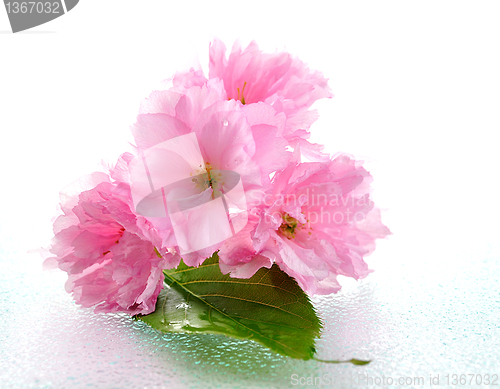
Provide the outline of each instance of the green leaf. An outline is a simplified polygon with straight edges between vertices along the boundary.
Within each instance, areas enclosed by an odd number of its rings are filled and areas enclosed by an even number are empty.
[[[321,323],[308,297],[293,279],[274,265],[270,269],[262,268],[250,279],[237,279],[220,273],[217,253],[198,267],[188,267],[183,262],[175,269],[165,271],[165,286],[158,298],[155,312],[138,318],[156,329],[166,332],[221,334],[236,338],[254,340],[283,355],[306,360],[313,358],[315,352],[314,343],[321,329]]]

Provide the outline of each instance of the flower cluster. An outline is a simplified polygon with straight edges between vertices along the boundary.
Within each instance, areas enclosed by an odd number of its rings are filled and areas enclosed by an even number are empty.
[[[115,166],[84,178],[61,193],[61,214],[54,223],[54,237],[45,264],[47,268],[59,268],[69,273],[66,288],[79,304],[103,312],[149,313],[154,311],[156,300],[163,283],[163,270],[177,267],[181,259],[189,266],[197,266],[217,251],[221,271],[234,277],[249,278],[260,268],[276,264],[310,294],[327,294],[340,290],[336,275],[363,278],[370,272],[362,258],[373,250],[375,239],[387,236],[391,232],[381,223],[380,214],[370,199],[370,175],[359,162],[344,154],[331,156],[322,152],[322,146],[308,142],[310,125],[317,119],[317,113],[309,108],[316,100],[333,96],[322,73],[309,70],[303,62],[287,53],[263,54],[253,42],[244,49],[236,44],[227,58],[224,43],[215,39],[210,48],[209,78],[194,69],[171,78],[169,89],[155,91],[141,103],[136,122],[131,128],[135,141],[134,153],[124,153]]]

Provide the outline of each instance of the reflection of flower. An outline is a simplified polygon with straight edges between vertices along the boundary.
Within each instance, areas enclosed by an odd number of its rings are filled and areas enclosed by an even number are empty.
[[[358,279],[365,277],[370,271],[362,258],[373,250],[375,239],[387,236],[391,232],[380,222],[380,216],[369,196],[370,174],[355,161],[343,154],[327,163],[311,163],[291,164],[275,176],[267,194],[269,199],[262,205],[259,220],[255,219],[252,227],[248,226],[245,234],[240,234],[226,241],[219,254],[223,272],[233,272],[236,277],[248,278],[261,266],[269,267],[274,261],[283,270],[295,278],[302,288],[312,294],[328,294],[341,289],[335,277],[340,274]]]
[[[130,207],[130,190],[125,183],[112,182],[105,173],[95,173],[83,179],[63,193],[61,207],[63,214],[57,218],[54,224],[54,237],[49,251],[51,255],[45,261],[44,265],[48,268],[58,267],[68,273],[67,291],[73,293],[76,302],[85,307],[95,306],[95,312],[114,312],[121,311],[133,314],[154,312],[156,299],[162,286],[163,280],[162,268],[177,266],[180,259],[164,252],[162,260],[151,242],[159,241],[151,225],[143,218],[134,214]],[[80,190],[74,193],[75,186]]]

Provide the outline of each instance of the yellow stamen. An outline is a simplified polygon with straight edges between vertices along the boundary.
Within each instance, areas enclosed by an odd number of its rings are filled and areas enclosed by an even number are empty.
[[[295,238],[296,230],[301,228],[303,225],[298,222],[298,220],[285,213],[282,217],[283,218],[283,222],[279,228],[278,229],[283,235],[289,239]]]
[[[160,258],[162,258],[161,254],[159,252],[156,247],[154,247],[154,251],[156,255]]]
[[[243,105],[245,105],[244,90],[247,84],[247,82],[245,81],[242,89],[241,90],[241,98],[240,95],[240,88],[237,88],[237,92],[238,92],[237,96],[237,100],[240,100]]]

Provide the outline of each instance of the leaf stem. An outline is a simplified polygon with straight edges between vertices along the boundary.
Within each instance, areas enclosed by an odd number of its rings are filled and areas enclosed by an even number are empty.
[[[354,358],[350,360],[341,361],[337,360],[324,360],[314,357],[312,359],[320,362],[327,363],[336,364],[347,363],[351,363],[355,365],[365,365],[370,363],[371,361],[369,360],[367,361],[355,359]]]

